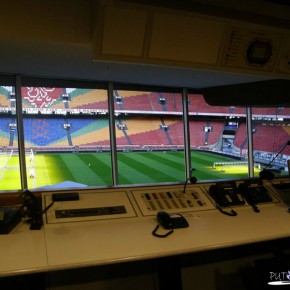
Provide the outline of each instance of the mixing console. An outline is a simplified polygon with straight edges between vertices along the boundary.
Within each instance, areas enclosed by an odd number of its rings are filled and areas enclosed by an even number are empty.
[[[145,215],[150,215],[154,214],[159,211],[178,212],[194,211],[201,210],[205,210],[214,208],[214,207],[210,200],[206,196],[202,190],[202,188],[198,186],[193,186],[195,187],[187,188],[185,194],[182,189],[178,189],[172,190],[173,188],[145,189],[133,191],[133,195],[135,198],[144,216]]]

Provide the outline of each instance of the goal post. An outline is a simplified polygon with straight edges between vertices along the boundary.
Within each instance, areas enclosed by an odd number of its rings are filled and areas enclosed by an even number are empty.
[[[221,167],[221,171],[223,172],[225,171],[225,167],[237,166],[241,166],[245,165],[248,166],[248,161],[233,161],[229,162],[214,162],[212,166],[212,169],[216,169],[218,165],[219,166]],[[260,163],[255,163],[254,165],[256,168],[261,169],[261,167]]]

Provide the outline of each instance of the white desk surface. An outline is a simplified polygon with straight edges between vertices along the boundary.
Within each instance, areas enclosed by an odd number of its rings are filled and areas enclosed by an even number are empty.
[[[77,267],[146,259],[172,255],[189,253],[250,243],[290,236],[290,229],[288,223],[290,216],[286,209],[276,205],[267,205],[259,206],[261,213],[254,213],[251,207],[237,209],[239,215],[235,217],[226,216],[215,210],[211,211],[196,213],[191,217],[189,213],[184,215],[189,222],[190,228],[176,229],[173,234],[165,238],[156,238],[151,233],[156,225],[155,217],[136,218],[111,221],[100,221],[54,224],[45,226],[48,260],[48,268],[54,268]],[[165,232],[160,229],[160,233]]]
[[[0,265],[0,276],[4,276],[53,270],[74,268],[147,259],[216,249],[286,237],[290,237],[290,229],[289,225],[290,215],[282,202],[259,205],[260,213],[255,213],[250,206],[235,207],[238,215],[234,217],[224,215],[215,209],[184,213],[190,227],[182,229],[176,229],[173,234],[165,238],[156,238],[151,234],[157,223],[155,216],[142,216],[139,211],[138,216],[118,219],[72,222],[53,223],[47,224],[39,231],[30,231],[27,225],[20,224],[8,235],[0,235],[1,256]],[[159,233],[165,233],[161,227]]]
[[[36,231],[30,231],[28,225],[23,222],[15,227],[8,235],[0,235],[0,245],[1,249],[0,253],[0,276],[7,276],[17,274],[22,274],[41,271],[47,269],[47,256],[44,230]]]

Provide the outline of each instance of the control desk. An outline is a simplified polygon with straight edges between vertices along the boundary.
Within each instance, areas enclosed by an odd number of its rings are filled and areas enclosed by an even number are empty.
[[[289,179],[282,178],[270,181],[248,180],[188,184],[185,190],[183,184],[152,186],[99,188],[53,191],[42,192],[43,218],[43,228],[38,231],[30,231],[28,225],[23,222],[18,225],[7,235],[0,235],[0,244],[5,249],[0,266],[0,276],[4,276],[103,265],[132,261],[137,261],[205,251],[290,237],[289,221],[290,217],[289,209],[290,203]],[[174,229],[173,233],[163,238],[156,237],[152,233],[158,223],[156,215],[160,212],[167,212],[173,219],[175,214],[182,215],[187,221],[188,227]],[[161,236],[166,235],[169,230],[160,226],[158,232]]]

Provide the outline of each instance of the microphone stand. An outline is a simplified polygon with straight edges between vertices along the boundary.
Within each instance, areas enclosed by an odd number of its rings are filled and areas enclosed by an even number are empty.
[[[30,218],[28,222],[30,223],[30,230],[40,230],[43,224],[42,217],[41,206],[37,198],[32,192],[27,189],[26,188],[22,194],[20,194],[20,198],[23,199],[23,204],[22,206],[23,214],[28,216]]]
[[[187,192],[186,191],[186,187],[189,180],[191,183],[195,183],[197,182],[197,178],[193,176],[190,176],[190,177],[186,179],[184,186],[183,193]],[[190,171],[192,175],[192,171],[193,171],[197,170],[194,168],[193,167]]]

